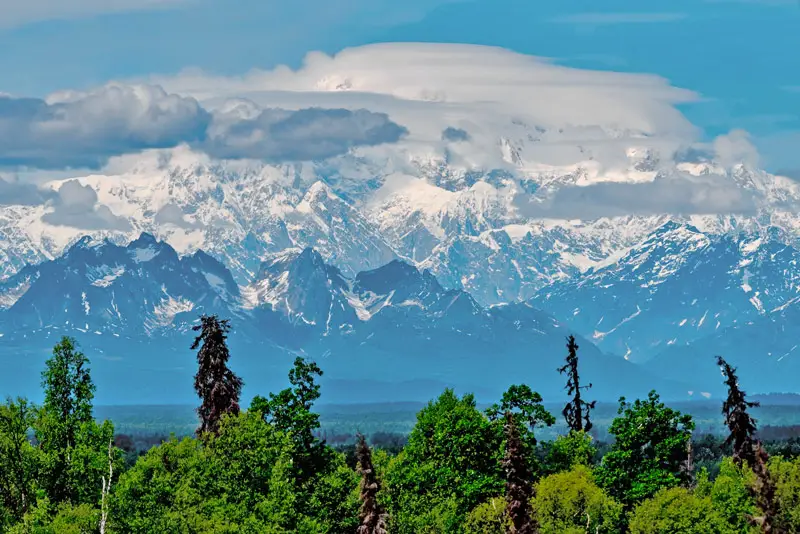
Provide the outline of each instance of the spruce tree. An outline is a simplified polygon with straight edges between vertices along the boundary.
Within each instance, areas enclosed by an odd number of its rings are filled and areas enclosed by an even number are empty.
[[[760,403],[747,401],[745,393],[739,386],[736,370],[721,357],[717,356],[717,362],[723,373],[728,390],[728,394],[722,409],[730,434],[726,441],[727,445],[733,445],[733,460],[740,467],[744,464],[751,468],[756,476],[755,484],[751,489],[762,515],[751,520],[759,526],[764,534],[780,534],[785,532],[774,524],[779,512],[775,494],[776,488],[768,469],[769,456],[760,441],[756,439],[757,421],[747,412],[751,408],[758,407]]]
[[[218,432],[220,420],[223,414],[229,413],[235,415],[240,412],[239,399],[243,382],[228,366],[230,355],[226,342],[227,335],[230,330],[229,320],[221,320],[216,316],[202,315],[199,324],[192,329],[200,332],[191,347],[191,351],[200,348],[197,354],[198,366],[194,387],[202,403],[197,411],[202,423],[197,431],[198,435]]]
[[[577,352],[579,347],[576,343],[574,336],[570,335],[568,338],[566,364],[562,367],[558,369],[561,374],[567,373],[567,383],[565,387],[572,398],[566,405],[562,412],[569,428],[573,431],[579,432],[583,431],[588,432],[592,427],[590,419],[590,410],[595,408],[596,400],[589,403],[585,401],[581,398],[581,391],[590,389],[593,385],[581,386],[578,368],[578,359]]]
[[[505,421],[504,430],[506,438],[505,456],[503,462],[506,479],[507,514],[511,521],[511,525],[508,530],[508,534],[535,534],[538,530],[530,512],[533,495],[532,476],[528,463],[526,448],[520,434],[517,422],[511,411],[505,413]]]
[[[357,530],[357,534],[386,534],[385,514],[377,500],[377,494],[381,487],[373,466],[371,450],[367,444],[364,436],[359,433],[356,453],[358,464],[358,470],[361,475],[360,492],[361,507],[360,512],[360,524]]]
[[[743,462],[748,464],[752,469],[756,462],[756,443],[754,437],[757,429],[756,420],[747,412],[751,408],[758,407],[760,403],[747,401],[745,392],[740,389],[735,369],[718,355],[717,362],[723,373],[728,390],[728,395],[723,404],[722,410],[725,417],[725,424],[731,430],[725,445],[733,445],[733,458],[737,465],[741,466]]]

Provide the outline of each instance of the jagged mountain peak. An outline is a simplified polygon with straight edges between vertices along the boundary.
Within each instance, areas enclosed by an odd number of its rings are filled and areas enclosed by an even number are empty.
[[[229,272],[222,264],[205,254],[180,257],[171,246],[149,234],[145,234],[124,247],[108,241],[82,237],[63,256],[23,271],[5,281],[0,288],[0,297],[5,309],[0,322],[9,323],[23,334],[31,330],[50,329],[60,324],[62,328],[118,335],[140,335],[157,332],[170,328],[186,328],[190,318],[182,314],[200,312],[231,314],[237,306],[239,291]]]

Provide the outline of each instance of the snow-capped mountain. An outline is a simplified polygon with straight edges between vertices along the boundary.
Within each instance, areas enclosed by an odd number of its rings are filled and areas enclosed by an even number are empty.
[[[28,266],[4,282],[1,287],[0,325],[6,337],[35,336],[38,332],[75,331],[126,337],[151,336],[185,330],[200,313],[223,313],[227,315],[239,308],[239,289],[227,268],[200,250],[189,256],[179,257],[173,248],[148,234],[143,234],[124,248],[106,240],[98,241],[86,236],[70,247],[63,256],[36,266]]]
[[[455,161],[446,147],[404,145],[392,154],[357,149],[326,161],[289,164],[215,161],[184,148],[143,155],[120,170],[77,178],[77,183],[95,201],[85,209],[103,217],[93,230],[69,226],[55,217],[68,201],[60,193],[64,180],[46,184],[51,200],[38,205],[0,206],[0,299],[8,336],[28,335],[37,328],[68,325],[102,333],[130,325],[143,335],[187,327],[189,317],[207,309],[238,317],[254,347],[263,342],[249,331],[261,332],[274,346],[265,353],[296,351],[330,357],[343,373],[371,369],[409,377],[422,370],[456,379],[490,377],[502,361],[521,361],[531,346],[544,346],[548,354],[559,354],[567,326],[623,362],[671,359],[679,347],[685,359],[714,348],[732,327],[739,333],[769,317],[774,328],[792,329],[780,313],[796,299],[800,185],[743,164],[724,166],[704,155],[688,161],[664,158],[654,150],[628,150],[626,163],[610,169],[591,158],[575,165],[541,165],[530,159],[543,132],[522,125],[518,138],[506,134],[497,146],[503,162],[483,167]],[[162,265],[163,271],[146,272],[147,288],[127,291],[124,311],[118,293],[144,265]],[[130,251],[141,249],[144,231],[170,248],[148,261]],[[639,186],[635,205],[615,202]],[[732,349],[727,355],[736,364],[748,356]],[[766,343],[766,352],[794,353]],[[36,291],[58,296],[39,302]],[[469,370],[454,355],[468,354]],[[52,283],[70,293],[52,293]],[[714,377],[700,386],[710,391]],[[757,389],[769,390],[767,378]],[[81,260],[66,268],[71,256]],[[398,346],[412,347],[400,356]],[[670,212],[660,203],[666,195]]]
[[[685,346],[703,338],[716,335],[730,327],[745,325],[791,306],[800,298],[800,251],[787,244],[779,229],[769,228],[760,237],[749,233],[715,235],[705,233],[688,224],[670,221],[612,264],[598,269],[591,269],[578,278],[557,282],[543,289],[531,301],[534,305],[550,311],[593,339],[604,350],[622,355],[635,361],[645,361],[674,345]]]
[[[21,270],[0,288],[5,306],[0,315],[5,350],[45,351],[60,335],[77,336],[87,354],[102,356],[93,360],[106,380],[118,385],[135,375],[148,374],[151,385],[168,378],[151,376],[153,365],[182,370],[177,375],[191,373],[193,354],[187,350],[193,335],[189,330],[201,313],[216,313],[233,320],[232,348],[247,382],[258,385],[275,374],[263,370],[281,368],[294,353],[316,357],[330,377],[349,380],[434,381],[496,394],[525,374],[543,394],[560,397],[563,383],[556,370],[563,357],[567,327],[525,302],[484,308],[464,290],[444,288],[431,273],[399,260],[349,278],[311,248],[287,250],[264,261],[254,282],[240,291],[226,267],[201,251],[181,258],[170,246],[146,233],[124,248],[107,241],[78,240],[63,257]],[[596,395],[609,400],[620,394],[641,394],[656,384],[671,396],[686,397],[689,386],[652,377],[634,364],[602,353],[588,341],[581,340],[585,375],[597,383]]]

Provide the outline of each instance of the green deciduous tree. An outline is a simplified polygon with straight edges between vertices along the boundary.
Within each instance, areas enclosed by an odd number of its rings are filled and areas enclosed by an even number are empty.
[[[776,518],[776,527],[785,532],[795,533],[800,531],[800,458],[788,459],[774,457],[770,459],[769,470],[775,482],[775,497],[778,504],[778,512]]]
[[[615,441],[611,449],[604,457],[597,474],[600,484],[613,496],[629,507],[655,494],[658,490],[679,485],[685,481],[686,474],[682,468],[694,424],[691,417],[669,408],[660,402],[659,396],[653,391],[649,395],[647,400],[637,400],[632,404],[627,403],[624,398],[620,400],[619,415],[611,424],[609,432],[615,436]]]
[[[201,435],[208,432],[217,433],[219,422],[223,414],[239,414],[239,400],[243,382],[228,366],[230,355],[226,340],[230,329],[229,320],[221,320],[216,316],[203,315],[200,319],[200,324],[194,326],[192,330],[200,332],[192,344],[191,350],[201,349],[197,352],[198,370],[195,377],[194,388],[202,402],[197,412],[202,422],[197,432]]]
[[[620,532],[623,522],[623,509],[621,504],[617,502],[596,485],[592,471],[586,466],[578,465],[571,470],[542,478],[537,485],[533,506],[541,534],[582,534],[588,532],[594,534],[610,534]]]
[[[186,439],[180,441],[172,440],[152,449],[142,456],[133,468],[122,475],[114,491],[110,509],[110,525],[113,532],[123,532],[131,534],[161,532],[232,533],[256,533],[323,532],[323,527],[298,511],[291,470],[292,445],[288,437],[267,424],[256,414],[243,413],[237,416],[227,415],[221,418],[218,435],[208,435],[206,440]]]
[[[643,501],[632,512],[629,524],[629,534],[656,534],[669,533],[692,534],[739,534],[725,520],[718,511],[709,497],[702,497],[685,488],[676,487],[659,491],[651,499]]]
[[[261,415],[269,423],[289,436],[294,444],[294,467],[298,484],[305,485],[317,475],[325,471],[330,460],[330,453],[324,441],[318,439],[313,433],[320,428],[319,415],[313,411],[313,405],[320,396],[320,387],[316,382],[316,378],[322,376],[323,372],[315,362],[298,357],[289,373],[289,380],[291,387],[283,390],[277,394],[270,393],[268,400],[258,395],[251,402],[250,410]]]
[[[512,526],[506,512],[506,500],[502,498],[497,497],[479,505],[468,513],[466,518],[463,530],[465,534],[497,534],[507,532]]]
[[[477,409],[473,395],[466,395],[461,398],[448,389],[418,413],[416,425],[410,433],[407,446],[390,464],[384,479],[389,497],[390,532],[415,534],[429,528],[432,522],[444,529],[437,532],[457,532],[467,513],[481,503],[503,493],[504,481],[501,463],[503,437],[496,424],[490,421]]]
[[[576,431],[572,430],[565,436],[558,436],[556,440],[550,443],[545,460],[545,472],[551,474],[563,471],[567,471],[578,465],[591,466],[597,451],[592,441],[592,437],[584,431]]]
[[[99,511],[94,507],[87,504],[74,505],[65,503],[53,507],[46,497],[39,500],[37,504],[25,518],[5,532],[9,534],[81,534],[96,533],[98,529]]]
[[[92,412],[95,387],[91,379],[88,358],[77,349],[74,339],[65,337],[55,347],[42,375],[45,399],[34,423],[35,434],[40,449],[40,485],[55,510],[62,503],[77,505],[82,504],[99,505],[102,497],[103,477],[108,473],[108,444],[113,441],[114,427],[108,420],[99,425],[95,422]],[[112,450],[112,461],[121,465],[121,452],[116,449]]]
[[[524,385],[512,385],[503,395],[500,403],[492,405],[486,412],[490,420],[495,421],[502,425],[502,420],[506,414],[510,413],[521,433],[526,446],[532,449],[536,444],[534,430],[542,425],[551,426],[555,423],[555,417],[544,408],[541,395],[537,392],[532,391],[530,386]],[[502,426],[497,427],[502,430]]]
[[[756,505],[750,488],[754,481],[754,474],[748,468],[739,466],[730,458],[724,458],[720,465],[720,470],[713,482],[709,482],[707,473],[704,469],[698,474],[695,494],[701,497],[709,497],[718,513],[722,516],[734,532],[743,533],[756,532],[749,519],[756,513]]]
[[[30,443],[29,434],[35,420],[36,410],[25,399],[19,398],[16,400],[8,399],[5,405],[0,405],[0,529],[5,530],[12,524],[20,521],[36,501],[36,482],[39,466],[38,450]]]

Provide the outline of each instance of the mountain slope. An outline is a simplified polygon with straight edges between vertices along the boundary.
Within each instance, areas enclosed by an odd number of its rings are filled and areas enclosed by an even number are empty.
[[[312,249],[285,251],[264,262],[254,283],[240,290],[225,267],[202,251],[182,258],[168,245],[145,233],[126,247],[81,238],[63,257],[21,271],[1,287],[3,301],[9,303],[0,314],[4,339],[0,359],[14,358],[21,351],[39,360],[60,335],[76,335],[104,381],[108,397],[122,403],[132,399],[136,391],[118,387],[136,379],[146,380],[156,399],[189,401],[193,355],[188,349],[194,335],[189,330],[200,313],[217,313],[232,319],[235,330],[231,337],[236,364],[250,387],[258,391],[276,386],[293,356],[301,354],[317,358],[330,380],[401,383],[444,383],[466,390],[479,391],[490,400],[512,383],[525,379],[550,398],[563,397],[562,379],[555,370],[563,359],[568,328],[526,303],[483,307],[465,291],[444,288],[431,273],[397,260],[349,279]],[[685,398],[690,387],[651,376],[633,364],[604,354],[587,341],[581,339],[584,375],[596,384],[593,394],[610,401],[622,394],[643,394],[654,386],[670,397]]]

